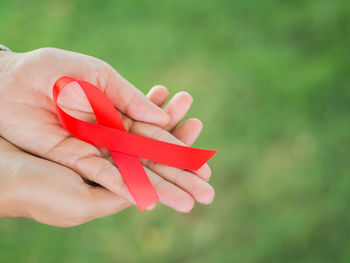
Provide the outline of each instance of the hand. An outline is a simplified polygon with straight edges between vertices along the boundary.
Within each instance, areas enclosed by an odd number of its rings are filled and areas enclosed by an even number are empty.
[[[134,202],[123,182],[118,170],[114,165],[106,149],[100,149],[71,136],[63,128],[58,121],[52,100],[51,91],[54,81],[63,75],[67,75],[88,81],[100,88],[123,114],[123,120],[127,129],[132,132],[156,139],[181,144],[179,140],[160,127],[166,126],[169,130],[178,122],[178,118],[171,122],[169,115],[145,98],[142,93],[121,77],[116,71],[103,61],[87,56],[75,53],[49,48],[21,54],[7,53],[0,61],[3,66],[0,77],[0,89],[2,93],[0,100],[0,135],[26,151],[68,167],[86,179],[93,181],[132,202]],[[179,211],[187,212],[193,208],[193,199],[203,203],[210,203],[214,196],[214,190],[200,178],[208,179],[210,175],[210,168],[206,165],[195,174],[190,172],[144,160],[147,174],[158,192],[161,202]],[[61,105],[69,114],[86,121],[95,121],[90,107],[80,89],[75,87],[71,89],[65,89],[59,101]],[[188,134],[193,133],[189,129],[191,125],[185,124],[173,132],[181,139],[180,134]],[[177,103],[169,103],[167,111],[175,117],[178,107]]]
[[[87,222],[96,218],[114,214],[131,205],[129,201],[114,194],[102,187],[93,187],[83,182],[82,178],[76,173],[70,169],[56,163],[39,158],[24,152],[0,137],[0,217],[27,217],[42,223],[58,227],[69,227],[78,225]],[[189,107],[192,100],[190,96],[186,93],[179,93],[171,100],[165,108],[173,118],[167,129],[176,126],[177,120],[181,120]],[[196,119],[189,119],[172,133],[189,145],[194,141],[201,131],[201,122]],[[167,96],[167,91],[164,87],[158,86],[152,89],[148,95],[149,99],[159,106],[163,104]],[[171,110],[174,105],[183,111],[175,111]]]
[[[79,175],[70,169],[58,164],[31,155],[22,151],[5,140],[0,137],[0,217],[27,217],[42,223],[59,227],[68,227],[78,225],[99,217],[102,217],[116,213],[131,205],[127,200],[101,187],[92,187],[85,183]]]

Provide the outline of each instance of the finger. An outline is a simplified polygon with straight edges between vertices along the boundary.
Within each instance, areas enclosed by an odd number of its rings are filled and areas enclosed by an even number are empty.
[[[142,159],[143,163],[157,174],[161,176],[168,181],[176,185],[190,194],[196,201],[207,204],[212,202],[215,194],[213,188],[207,183],[201,179],[196,175],[190,172],[180,169],[172,167],[157,163],[147,160]],[[136,122],[135,121],[131,128],[131,132],[154,139],[182,145],[184,145],[183,143],[167,132],[157,126]]]
[[[168,124],[165,128],[166,130],[171,131],[181,122],[190,108],[193,101],[192,97],[189,93],[185,92],[179,92],[170,100],[164,108],[165,111],[169,114],[170,118],[170,120]]]
[[[165,86],[159,85],[155,85],[157,86],[152,87],[148,94],[147,93],[147,98],[153,102],[153,103],[159,107],[162,107],[165,102],[167,98],[169,93]]]
[[[127,81],[118,73],[114,69],[110,69],[110,76],[106,84],[105,93],[107,96],[118,109],[132,118],[141,121],[155,124],[162,127],[166,125],[170,121],[170,117],[166,112],[146,98],[146,96]]]
[[[193,118],[184,122],[182,125],[175,129],[173,133],[174,136],[185,144],[189,146],[191,146],[196,140],[200,134],[202,130],[203,125],[201,121],[199,119]],[[204,180],[207,181],[210,179],[211,175],[211,170],[208,164],[206,162],[201,168],[196,171],[192,171],[194,173]]]
[[[173,134],[177,139],[181,141],[186,145],[191,146],[196,140],[199,136],[202,130],[203,126],[202,122],[200,120],[195,118],[191,118],[191,119],[186,120],[183,124],[174,130]]]
[[[207,182],[208,182],[211,176],[211,171],[210,167],[206,162],[203,166],[196,171],[194,173],[201,178]]]

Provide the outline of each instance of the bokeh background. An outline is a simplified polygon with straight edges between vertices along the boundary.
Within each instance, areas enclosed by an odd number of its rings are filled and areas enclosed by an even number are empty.
[[[210,162],[213,172],[211,182],[216,190],[216,199],[211,206],[197,205],[190,214],[180,214],[160,205],[153,211],[141,213],[134,207],[110,217],[97,220],[75,228],[61,229],[42,225],[27,219],[0,219],[0,262],[182,262],[186,263],[231,262],[350,262],[350,168],[349,164],[350,128],[350,6],[349,2],[336,0],[302,1],[227,0],[125,1],[60,0],[50,1],[0,0],[0,42],[19,52],[50,46],[81,52],[106,60],[139,89],[146,93],[154,84],[165,84],[172,94],[182,90],[190,91],[195,100],[189,115],[198,117],[204,121],[204,131],[195,146],[219,149],[219,154]]]

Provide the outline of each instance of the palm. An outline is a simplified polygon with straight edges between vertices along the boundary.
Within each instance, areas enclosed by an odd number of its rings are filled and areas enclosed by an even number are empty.
[[[103,88],[108,97],[125,113],[144,121],[154,121],[147,119],[149,115],[137,109],[140,103],[138,99],[139,94],[122,93],[130,84],[117,75],[105,63],[87,56],[73,53],[65,54],[48,53],[43,54],[23,54],[31,59],[32,63],[19,64],[15,77],[11,77],[4,89],[3,96],[0,100],[1,109],[0,118],[0,123],[7,123],[0,130],[2,136],[27,151],[70,168],[87,179],[98,183],[115,193],[134,202],[124,184],[118,170],[114,165],[107,150],[98,148],[73,137],[63,129],[57,118],[51,95],[51,89],[55,80],[63,75],[67,75],[83,79]],[[208,191],[212,192],[210,186],[192,173],[175,168],[149,162],[143,160],[147,174],[155,187],[163,203],[180,211],[187,211],[193,206],[192,197],[199,201],[208,202]],[[72,94],[62,94],[59,102],[68,113],[82,120],[89,121],[94,121],[94,116],[88,103],[80,89],[75,86],[70,89],[64,89]],[[169,133],[155,125],[135,121],[123,114],[123,121],[127,129],[132,132],[156,139],[180,144],[181,142]]]

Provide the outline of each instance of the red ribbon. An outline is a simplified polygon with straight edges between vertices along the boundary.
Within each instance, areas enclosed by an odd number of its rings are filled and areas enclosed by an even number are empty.
[[[135,201],[141,211],[158,201],[159,198],[140,162],[139,157],[183,169],[192,170],[197,170],[211,158],[218,151],[203,149],[193,148],[159,141],[127,132],[120,117],[118,112],[112,103],[100,89],[87,82],[70,77],[65,76],[58,79],[55,83],[53,89],[53,97],[59,119],[64,128],[72,135],[84,141],[99,147],[108,148],[118,168],[127,187]],[[71,116],[65,112],[58,106],[57,101],[60,92],[65,86],[72,82],[77,82],[83,90],[91,105],[97,120],[98,124],[91,123],[82,121]]]

